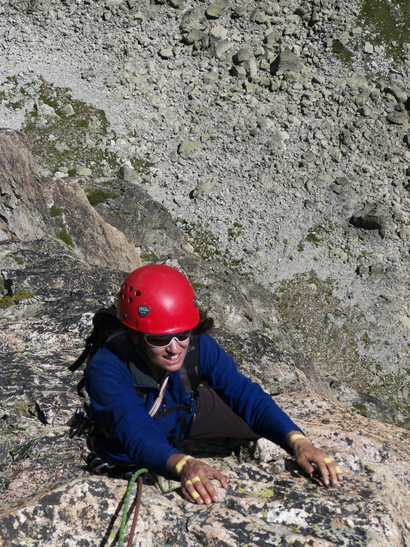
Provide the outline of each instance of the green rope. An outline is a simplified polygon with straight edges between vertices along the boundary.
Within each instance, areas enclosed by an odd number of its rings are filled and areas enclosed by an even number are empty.
[[[127,520],[128,511],[131,495],[134,484],[140,474],[147,473],[149,470],[144,468],[139,470],[134,473],[129,481],[126,493],[124,500],[124,505],[122,518],[120,527],[119,532],[118,547],[122,547],[124,543],[124,539],[125,531]]]
[[[134,472],[129,481],[127,489],[124,500],[124,505],[121,523],[119,530],[118,538],[118,547],[123,547],[124,543],[125,528],[126,528],[128,512],[132,490],[135,483],[139,476],[144,473],[148,473],[148,469],[143,468]],[[169,493],[173,491],[172,481],[168,479],[168,489],[167,491],[157,476],[156,477],[156,481],[160,489],[163,494]]]
[[[160,489],[163,494],[169,493],[173,491],[173,487],[172,482],[171,480],[168,480],[168,490],[165,489],[165,488],[159,479],[157,475],[156,477],[156,480],[158,485]]]

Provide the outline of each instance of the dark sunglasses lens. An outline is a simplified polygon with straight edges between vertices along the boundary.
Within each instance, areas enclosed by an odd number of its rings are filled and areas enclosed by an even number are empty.
[[[145,339],[148,344],[155,347],[164,347],[168,346],[172,341],[175,337],[179,342],[183,342],[187,340],[191,334],[191,330],[188,331],[185,331],[180,333],[176,333],[167,335],[145,335]]]
[[[157,346],[159,347],[169,345],[172,339],[172,337],[168,335],[161,336],[155,335],[149,335],[145,337],[146,342],[151,345],[153,346]]]
[[[182,342],[186,341],[189,337],[191,333],[191,330],[187,331],[180,333],[174,336],[178,339],[178,341]]]

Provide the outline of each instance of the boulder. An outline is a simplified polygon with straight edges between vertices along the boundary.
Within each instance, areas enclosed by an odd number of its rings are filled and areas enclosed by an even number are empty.
[[[33,172],[34,167],[27,139],[22,133],[2,128],[0,132],[0,167],[1,189],[0,218],[0,239],[35,239],[41,237],[47,231],[44,219],[47,215],[47,207],[42,195],[40,182]]]
[[[273,75],[282,73],[287,72],[292,72],[297,73],[301,72],[303,67],[300,58],[294,53],[290,49],[286,49],[277,56],[271,64],[270,70]]]
[[[94,265],[105,266],[124,271],[134,269],[143,264],[136,249],[119,230],[104,221],[91,205],[78,180],[72,180],[57,178],[42,179],[33,173],[33,161],[26,138],[20,132],[8,130],[0,130],[0,178],[2,182],[2,197],[0,205],[0,240],[33,241],[51,235],[62,241],[81,259]]]

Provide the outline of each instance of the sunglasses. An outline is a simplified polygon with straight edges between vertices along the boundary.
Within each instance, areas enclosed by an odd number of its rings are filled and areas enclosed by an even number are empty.
[[[159,335],[155,334],[144,334],[144,341],[151,347],[158,348],[162,348],[166,347],[170,345],[174,339],[178,342],[184,342],[189,339],[192,329],[191,329],[178,333],[163,334]]]

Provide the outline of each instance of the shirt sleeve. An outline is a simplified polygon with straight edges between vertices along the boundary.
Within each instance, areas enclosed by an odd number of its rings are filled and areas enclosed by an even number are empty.
[[[261,386],[238,371],[237,367],[234,361],[213,338],[208,335],[199,335],[200,360],[202,373],[208,384],[238,415],[242,417],[254,432],[281,446],[287,452],[292,453],[285,440],[288,433],[294,430],[302,431],[277,404],[268,393],[263,390]]]
[[[132,376],[127,367],[112,353],[106,348],[102,348],[91,361],[88,367],[86,377],[86,387],[90,397],[93,409],[98,420],[115,432],[122,447],[131,462],[164,476],[168,476],[167,461],[171,455],[180,452],[170,445],[165,433],[161,430],[146,410],[144,400],[135,392]]]

